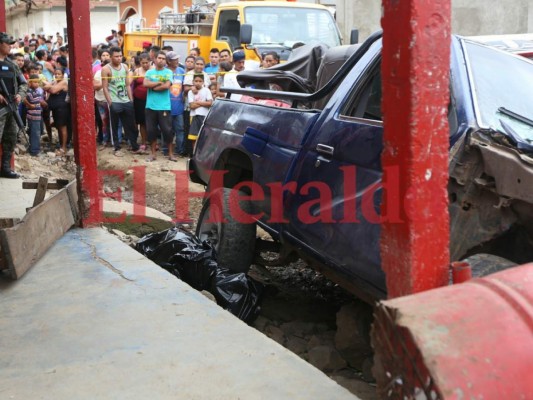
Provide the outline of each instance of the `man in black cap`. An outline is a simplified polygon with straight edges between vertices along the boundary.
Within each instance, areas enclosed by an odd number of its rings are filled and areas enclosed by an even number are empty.
[[[28,85],[19,67],[8,58],[11,49],[11,45],[15,42],[7,33],[0,32],[0,79],[5,84],[0,86],[0,141],[3,147],[2,152],[0,177],[9,178],[19,178],[18,174],[11,170],[11,162],[13,151],[17,142],[18,127],[14,116],[8,105],[9,99],[16,102],[17,106],[26,96]],[[6,94],[3,88],[4,85],[7,90]]]

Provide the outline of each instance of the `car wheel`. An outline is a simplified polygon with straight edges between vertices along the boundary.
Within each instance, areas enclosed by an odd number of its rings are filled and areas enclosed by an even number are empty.
[[[231,210],[237,209],[237,207],[248,215],[252,214],[252,206],[250,201],[238,201],[236,196],[230,196],[233,190],[226,188],[221,188],[214,191],[204,203],[199,217],[196,230],[196,234],[202,241],[208,240],[216,250],[218,263],[222,266],[227,268],[235,272],[247,272],[253,262],[256,237],[256,226],[255,222],[251,223],[240,222],[238,217],[231,215]]]

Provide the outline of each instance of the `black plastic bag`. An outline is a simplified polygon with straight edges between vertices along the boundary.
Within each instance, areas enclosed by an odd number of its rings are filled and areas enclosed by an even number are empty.
[[[207,290],[214,295],[218,305],[227,310],[245,322],[250,323],[259,315],[261,296],[264,286],[260,283],[255,281],[244,273],[234,273],[217,265],[216,258],[216,252],[208,241],[202,242],[194,235],[178,227],[174,227],[164,231],[147,235],[139,240],[136,245],[136,250],[169,272],[198,290]]]
[[[244,273],[234,273],[220,266],[212,283],[210,291],[215,297],[218,305],[229,311],[240,319],[248,323],[252,323],[259,314],[260,310],[259,306],[264,286],[260,283],[254,280]]]
[[[217,265],[215,260],[214,249],[206,242],[202,243],[194,236],[178,227],[174,227],[164,231],[147,235],[138,241],[135,249],[169,272],[198,290],[208,290],[211,286],[211,282],[217,271]]]

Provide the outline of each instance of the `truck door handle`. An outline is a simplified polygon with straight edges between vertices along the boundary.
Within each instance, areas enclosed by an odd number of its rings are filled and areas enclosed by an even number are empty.
[[[334,147],[322,144],[317,144],[316,149],[317,152],[327,157],[332,157],[334,154]]]

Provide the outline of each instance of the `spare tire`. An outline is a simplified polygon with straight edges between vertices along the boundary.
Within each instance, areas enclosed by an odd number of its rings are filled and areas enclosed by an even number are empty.
[[[252,215],[252,205],[250,201],[238,201],[239,196],[231,195],[233,189],[221,188],[213,191],[204,203],[197,223],[196,234],[201,240],[209,240],[217,252],[217,260],[220,265],[236,272],[247,272],[251,266],[254,256],[256,236],[256,222],[245,223],[240,221],[238,217],[232,216],[230,210],[240,209],[248,215]],[[245,193],[239,192],[239,195],[245,196]]]

